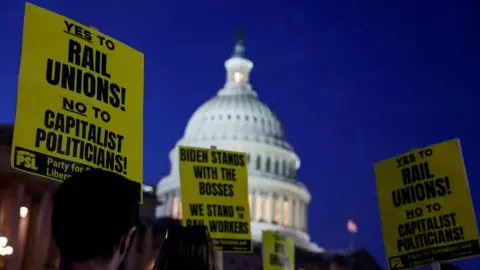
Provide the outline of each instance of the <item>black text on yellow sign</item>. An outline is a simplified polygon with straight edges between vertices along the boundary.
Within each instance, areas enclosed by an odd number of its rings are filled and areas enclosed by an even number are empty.
[[[295,269],[295,249],[294,242],[292,238],[281,234],[277,232],[269,231],[263,231],[262,235],[263,249],[263,268],[266,270],[291,270]]]
[[[248,199],[248,177],[246,157],[245,153],[227,151],[204,148],[198,148],[179,146],[179,164],[182,200],[182,211],[184,225],[203,225],[207,226],[212,237],[217,250],[225,252],[252,252],[252,246],[250,226],[250,213]]]
[[[124,175],[137,184],[140,191],[143,174],[143,54],[114,39],[67,18],[31,4],[27,2],[26,6],[17,102],[17,107],[12,156],[12,167],[24,171],[59,181],[69,178],[73,173],[92,168],[97,167]]]
[[[417,149],[405,154],[380,162],[375,165],[377,188],[386,251],[390,269],[405,269],[429,264],[439,261],[446,261],[480,255],[480,250],[477,226],[461,151],[459,139],[454,139],[421,149]]]

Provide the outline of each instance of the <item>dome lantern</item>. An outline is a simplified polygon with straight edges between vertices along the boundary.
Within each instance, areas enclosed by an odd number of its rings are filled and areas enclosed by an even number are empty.
[[[220,90],[219,94],[221,95],[246,94],[257,95],[251,88],[249,81],[251,71],[253,67],[253,62],[246,58],[245,55],[244,39],[243,32],[241,28],[239,28],[237,34],[237,42],[234,49],[234,53],[229,59],[225,61],[225,66],[227,73],[227,79],[225,84],[224,89]]]

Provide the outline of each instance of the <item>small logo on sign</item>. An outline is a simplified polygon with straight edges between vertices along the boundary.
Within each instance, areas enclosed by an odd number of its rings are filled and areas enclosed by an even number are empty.
[[[394,257],[390,259],[390,263],[391,269],[403,269],[404,267],[403,263],[400,257]]]
[[[31,170],[38,171],[38,167],[36,165],[36,156],[35,154],[28,151],[20,150],[16,152],[16,167],[20,167]]]
[[[236,213],[237,211],[238,218],[243,219],[244,217],[245,208],[241,206],[237,206],[236,209]]]

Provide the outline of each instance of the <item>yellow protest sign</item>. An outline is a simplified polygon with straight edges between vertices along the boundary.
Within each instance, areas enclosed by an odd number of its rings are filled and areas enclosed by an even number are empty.
[[[477,225],[462,156],[460,143],[457,138],[410,152],[375,164],[375,170],[378,196],[385,246],[390,269],[405,269],[429,264],[440,261],[446,261],[479,255],[480,251]]]
[[[123,175],[133,181],[140,191],[143,175],[143,54],[110,37],[70,19],[34,5],[27,2],[25,10],[24,27],[16,113],[11,164],[13,168],[59,181],[63,181],[70,177],[72,173],[97,167]]]
[[[266,270],[291,270],[295,269],[295,249],[294,242],[292,238],[273,231],[263,231],[262,237],[263,239],[263,268]]]
[[[205,225],[209,230],[217,251],[228,252],[241,252],[248,253],[253,251],[252,247],[250,223],[250,213],[248,199],[248,183],[247,160],[245,153],[227,151],[214,149],[179,146],[179,165],[182,201],[183,222],[185,226],[196,225]]]

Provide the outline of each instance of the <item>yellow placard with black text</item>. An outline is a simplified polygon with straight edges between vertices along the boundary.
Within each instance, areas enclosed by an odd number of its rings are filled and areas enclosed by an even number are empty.
[[[447,261],[476,256],[480,254],[478,231],[459,140],[454,139],[419,149],[415,149],[409,152],[375,164],[375,170],[379,205],[381,216],[384,239],[389,269],[407,269],[431,264],[434,262]]]
[[[263,231],[262,235],[263,249],[263,269],[268,270],[295,270],[295,248],[293,239],[291,237],[281,234],[277,232],[269,231]]]
[[[253,251],[251,236],[250,219],[250,212],[248,198],[248,181],[247,158],[245,153],[205,148],[199,148],[179,146],[179,166],[182,202],[182,217],[184,226],[197,225],[203,225],[208,228],[217,251],[227,252],[248,253]]]
[[[137,188],[141,196],[143,173],[143,115],[144,57],[142,53],[92,28],[87,27],[70,19],[30,3],[26,3],[15,123],[11,162],[13,168],[29,173],[60,181],[68,179],[73,173],[94,168],[100,168],[120,174],[131,180],[133,188]]]

